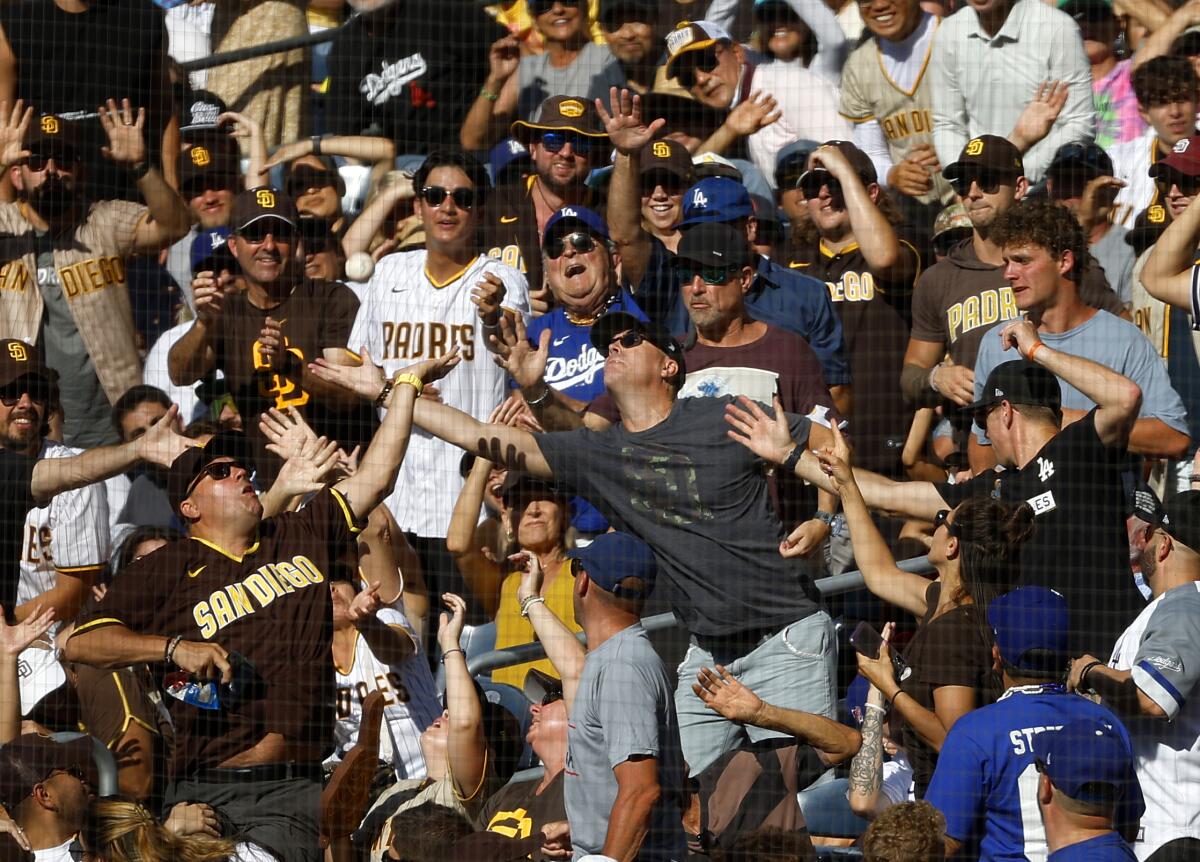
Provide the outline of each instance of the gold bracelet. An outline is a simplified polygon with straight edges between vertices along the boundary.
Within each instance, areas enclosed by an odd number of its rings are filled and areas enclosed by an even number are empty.
[[[418,396],[422,393],[424,384],[422,380],[417,375],[409,373],[404,373],[395,375],[392,381],[394,386],[405,385],[410,385],[415,389]]]

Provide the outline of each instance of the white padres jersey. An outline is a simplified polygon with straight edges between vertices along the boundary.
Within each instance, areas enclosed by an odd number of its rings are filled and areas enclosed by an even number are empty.
[[[1137,216],[1156,201],[1157,191],[1154,181],[1149,175],[1150,166],[1158,159],[1158,137],[1151,126],[1140,136],[1132,140],[1112,145],[1107,149],[1113,163],[1115,177],[1125,182],[1125,187],[1121,188],[1115,198],[1112,220],[1116,225],[1131,228]]]
[[[1200,838],[1200,730],[1200,690],[1186,684],[1196,678],[1200,658],[1200,584],[1194,583],[1174,588],[1149,603],[1116,642],[1109,666],[1121,670],[1130,670],[1136,686],[1164,710],[1168,720],[1145,717],[1123,718],[1132,740],[1137,773],[1146,805],[1137,840],[1132,846],[1139,860],[1145,860],[1166,842],[1185,837]]]
[[[344,669],[336,666],[336,716],[335,737],[337,749],[334,756],[337,761],[357,742],[363,699],[375,689],[384,693],[386,705],[380,735],[380,760],[394,764],[399,780],[426,778],[426,766],[420,746],[420,735],[442,712],[434,681],[424,654],[417,651],[398,666],[386,665],[375,656],[364,638],[357,634],[351,667]],[[385,607],[377,611],[377,618],[388,625],[413,633],[403,613],[392,608]]]
[[[435,285],[425,273],[426,250],[393,253],[381,259],[362,293],[362,302],[348,343],[349,350],[356,352],[365,345],[374,361],[389,375],[415,362],[443,355],[457,345],[461,349],[462,363],[437,384],[442,402],[485,422],[493,409],[506,397],[506,373],[494,363],[470,292],[487,272],[497,275],[507,288],[503,306],[527,318],[530,310],[525,275],[493,258],[479,255],[451,281]],[[463,481],[458,471],[463,451],[414,427],[394,490],[385,502],[401,528],[422,537],[444,537]]]

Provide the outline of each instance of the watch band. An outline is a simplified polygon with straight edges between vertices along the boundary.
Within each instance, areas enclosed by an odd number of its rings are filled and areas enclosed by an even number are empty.
[[[804,448],[797,444],[792,449],[782,463],[782,468],[788,472],[794,472],[803,454]]]

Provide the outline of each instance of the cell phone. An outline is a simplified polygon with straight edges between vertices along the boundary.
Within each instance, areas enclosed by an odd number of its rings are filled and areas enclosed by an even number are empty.
[[[855,651],[871,659],[878,659],[880,648],[883,642],[880,634],[875,630],[871,624],[865,621],[861,621],[850,636],[849,642]]]

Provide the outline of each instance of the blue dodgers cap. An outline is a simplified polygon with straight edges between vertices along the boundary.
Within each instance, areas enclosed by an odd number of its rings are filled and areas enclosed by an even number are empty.
[[[520,160],[531,162],[531,158],[527,148],[514,138],[509,137],[494,146],[489,152],[489,161],[493,183],[497,182],[502,173],[514,162]]]
[[[190,254],[192,275],[199,272],[209,270],[213,264],[219,261],[230,262],[235,259],[228,245],[229,228],[223,226],[200,230],[193,241]]]
[[[1033,752],[1040,770],[1049,777],[1054,786],[1071,799],[1087,803],[1104,803],[1116,801],[1125,794],[1134,773],[1131,752],[1110,722],[1096,719],[1086,719],[1070,722],[1057,730],[1049,729],[1037,734],[1033,740]]]
[[[754,215],[753,205],[748,191],[743,184],[726,177],[709,177],[700,181],[686,191],[683,202],[683,219],[676,227],[681,228],[705,222],[730,222]]]
[[[543,244],[555,235],[557,231],[572,227],[583,226],[591,233],[607,240],[609,236],[607,225],[601,216],[588,208],[576,205],[569,205],[563,207],[553,214],[547,222],[543,234]]]
[[[586,547],[573,549],[567,553],[568,558],[578,559],[590,580],[602,589],[622,598],[645,598],[653,589],[657,573],[657,561],[650,547],[643,541],[627,533],[621,532],[609,532],[599,536]],[[638,589],[622,585],[622,581],[628,578],[636,578],[642,582],[644,589]]]
[[[1049,669],[1046,661],[1028,655],[1033,651],[1040,651],[1045,659],[1056,659],[1061,656],[1064,670],[1068,654],[1069,612],[1066,600],[1059,592],[1043,587],[1030,586],[1018,588],[991,601],[988,606],[987,615],[1001,656],[1006,663],[1016,668],[1043,672]]]

